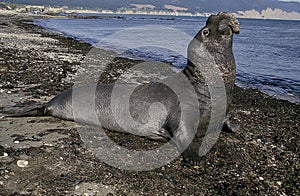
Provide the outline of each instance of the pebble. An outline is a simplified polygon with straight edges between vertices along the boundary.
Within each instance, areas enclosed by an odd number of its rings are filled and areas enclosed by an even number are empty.
[[[241,110],[240,112],[246,115],[250,115],[251,113],[251,111],[247,111]]]
[[[259,180],[263,181],[265,179],[263,177],[259,177]]]
[[[2,157],[1,155],[0,158],[8,157],[8,154],[4,152]]]
[[[17,163],[18,166],[22,168],[28,167],[28,161],[24,160],[18,160]]]

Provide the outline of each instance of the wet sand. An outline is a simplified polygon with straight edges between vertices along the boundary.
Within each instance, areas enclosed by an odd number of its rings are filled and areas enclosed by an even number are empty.
[[[156,195],[299,195],[299,174],[300,108],[299,104],[273,98],[256,90],[236,87],[234,96],[233,117],[240,120],[241,128],[236,134],[222,134],[213,149],[204,157],[200,165],[196,167],[185,166],[180,157],[163,167],[150,171],[141,172],[120,170],[112,167],[98,160],[85,146],[80,137],[75,123],[50,117],[36,117],[0,118],[0,195],[82,195],[86,193],[92,195]],[[77,72],[82,71],[78,67],[85,57],[91,50],[90,45],[24,22],[32,20],[35,16],[16,15],[3,12],[0,18],[0,75],[0,116],[10,113],[16,113],[42,104],[72,85]],[[119,57],[113,60],[100,78],[101,83],[112,83],[127,69],[141,61],[133,60]],[[150,148],[161,143],[124,134],[106,132],[110,137],[120,145],[135,149],[145,146]],[[112,54],[108,51],[101,50],[104,60]]]

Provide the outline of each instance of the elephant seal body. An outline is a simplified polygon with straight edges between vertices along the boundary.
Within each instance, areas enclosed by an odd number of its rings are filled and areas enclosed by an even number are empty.
[[[140,85],[128,84],[117,84],[113,85],[107,84],[81,86],[74,89],[69,89],[52,99],[46,106],[45,113],[49,115],[68,120],[74,120],[80,123],[84,123],[92,125],[98,125],[110,130],[121,132],[126,132],[123,127],[126,126],[127,130],[137,135],[146,136],[157,139],[162,137],[166,138],[170,137],[169,132],[165,130],[161,132],[165,127],[171,126],[175,127],[179,125],[171,123],[173,121],[178,123],[180,114],[178,97],[171,89],[161,83],[151,83],[149,84]],[[127,124],[122,126],[116,116],[116,112],[124,114],[122,102],[118,105],[112,105],[112,96],[114,88],[121,88],[125,91],[134,89],[134,92],[131,96],[129,102],[131,115],[134,120],[142,124],[147,124],[147,130],[141,130],[141,127],[137,127],[133,124],[129,122]],[[163,105],[162,108],[157,107],[153,106],[153,103],[158,103]],[[77,93],[85,95],[73,100]],[[118,99],[121,101],[125,99],[122,95],[114,99]],[[74,108],[78,108],[80,110],[74,110]],[[94,99],[95,104],[91,103]],[[80,98],[80,102],[76,101]],[[155,112],[155,115],[150,115]],[[152,108],[153,112],[150,111]]]
[[[110,130],[124,132],[124,127],[126,127],[125,132],[132,131],[132,133],[153,138],[172,138],[172,141],[183,155],[184,160],[196,165],[200,159],[198,155],[201,140],[208,126],[211,115],[211,98],[207,82],[203,76],[199,67],[194,62],[198,62],[202,64],[213,63],[218,67],[225,85],[227,96],[229,98],[228,105],[230,105],[230,99],[235,80],[235,63],[232,51],[232,39],[234,33],[239,33],[239,23],[232,14],[226,13],[221,13],[209,17],[205,27],[201,29],[188,46],[188,57],[189,61],[187,66],[182,73],[186,76],[193,86],[197,95],[197,104],[188,106],[192,110],[193,107],[199,107],[200,116],[186,115],[182,119],[179,95],[163,84],[155,82],[138,86],[126,84],[110,84],[112,85],[102,84],[85,86],[69,89],[52,99],[45,107],[44,113],[59,118],[101,126]],[[116,119],[116,114],[123,114],[124,105],[122,104],[112,104],[112,99],[113,89],[117,87],[125,92],[134,89],[129,101],[131,118],[142,124],[148,124],[143,129],[135,124],[126,124],[126,120]],[[207,55],[213,58],[210,62],[206,62],[196,54]],[[226,126],[228,130],[235,129],[227,119],[221,120]],[[122,94],[114,100],[117,103],[122,103]],[[74,95],[81,98],[74,102]],[[128,118],[126,113],[123,118]]]

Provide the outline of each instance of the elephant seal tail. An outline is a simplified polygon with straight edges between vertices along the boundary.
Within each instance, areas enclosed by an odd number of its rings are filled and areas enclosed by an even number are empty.
[[[46,108],[46,104],[35,108],[30,109],[30,110],[19,112],[21,113],[17,113],[5,115],[5,117],[28,117],[45,116],[50,116],[50,114]]]

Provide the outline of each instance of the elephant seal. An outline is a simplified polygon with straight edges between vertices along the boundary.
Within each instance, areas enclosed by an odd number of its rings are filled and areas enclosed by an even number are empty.
[[[180,105],[180,101],[177,94],[165,85],[157,82],[136,86],[125,84],[102,84],[82,86],[74,88],[68,89],[52,99],[36,113],[39,115],[49,115],[63,119],[95,125],[99,125],[110,130],[123,132],[122,127],[115,117],[115,112],[123,115],[123,104],[111,104],[111,98],[114,88],[118,88],[125,92],[134,89],[130,100],[130,114],[134,120],[142,123],[147,122],[147,127],[140,128],[130,124],[128,129],[133,129],[135,134],[155,138],[171,138],[174,144],[182,154],[185,161],[194,165],[200,161],[198,154],[201,140],[208,126],[211,113],[211,99],[209,89],[198,65],[192,62],[198,61],[202,64],[210,63],[198,58],[195,54],[208,55],[212,57],[212,61],[218,67],[225,85],[227,95],[230,99],[235,80],[235,72],[236,68],[232,48],[233,33],[239,33],[240,29],[239,23],[235,17],[229,13],[220,13],[209,17],[205,26],[198,33],[190,43],[188,47],[188,63],[186,67],[182,72],[185,77],[190,81],[197,94],[197,106],[200,112],[199,116],[186,115],[183,119],[184,123],[180,124],[182,120]],[[236,127],[231,124],[227,119],[222,119],[225,129],[235,131]],[[79,98],[74,106],[74,95]],[[91,98],[95,100],[95,105],[90,102]],[[95,114],[90,110],[95,106]],[[152,110],[154,115],[149,114],[149,110]],[[122,99],[121,93],[117,101]],[[196,121],[199,122],[195,128]],[[31,110],[31,115],[35,112]]]

